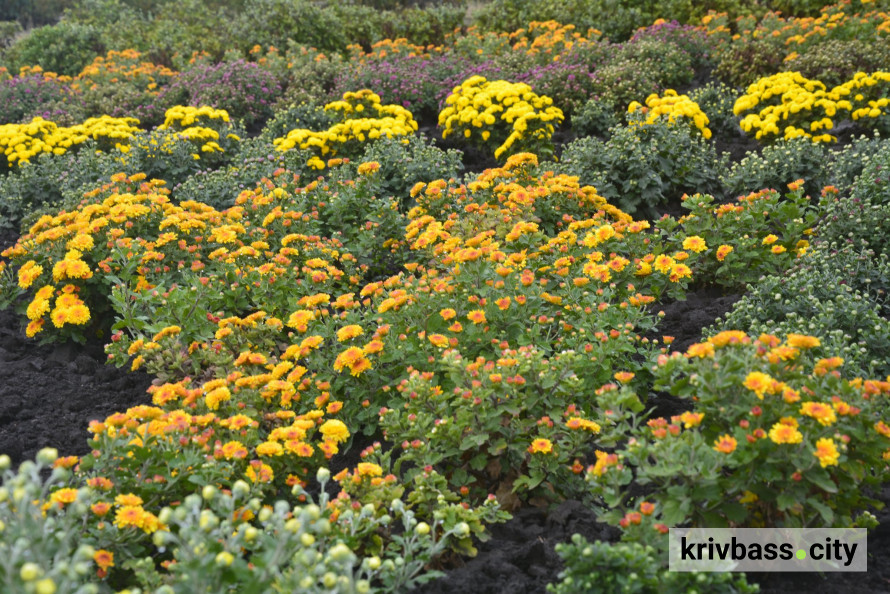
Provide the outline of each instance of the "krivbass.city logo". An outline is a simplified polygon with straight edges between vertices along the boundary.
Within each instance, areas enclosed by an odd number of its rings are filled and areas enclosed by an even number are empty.
[[[718,529],[692,528],[671,528],[669,532],[669,570],[675,571],[736,572],[867,572],[867,530],[863,528],[820,529],[760,528]]]

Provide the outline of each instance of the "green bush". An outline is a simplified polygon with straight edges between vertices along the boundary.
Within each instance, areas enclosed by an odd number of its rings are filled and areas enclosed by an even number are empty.
[[[838,150],[832,151],[828,166],[828,174],[829,182],[837,188],[841,194],[847,195],[853,187],[856,180],[873,157],[890,151],[890,144],[887,139],[882,139],[879,133],[875,132],[871,137],[863,135],[852,139],[851,143]]]
[[[97,56],[104,53],[105,49],[98,30],[91,26],[63,21],[56,25],[46,26],[31,30],[28,34],[17,41],[6,52],[7,60],[16,70],[22,66],[37,65],[48,71],[70,76],[76,75]]]
[[[777,45],[773,40],[756,39],[742,44],[733,44],[719,54],[719,62],[714,71],[714,75],[721,80],[733,86],[742,87],[749,85],[758,79],[784,70],[784,46]]]
[[[722,193],[718,172],[726,167],[727,159],[725,155],[719,155],[713,145],[688,127],[659,121],[648,125],[631,124],[612,127],[610,140],[604,141],[594,138],[582,138],[568,145],[562,154],[558,168],[563,173],[579,176],[582,185],[591,185],[597,188],[599,194],[626,212],[633,214],[654,214],[658,207],[671,200],[678,200],[685,193]]]
[[[708,126],[719,138],[731,138],[740,135],[739,119],[733,112],[733,107],[736,99],[740,92],[716,80],[689,92],[689,97],[700,106],[701,110],[706,114],[709,120]]]
[[[810,48],[786,63],[785,70],[798,71],[805,77],[823,82],[829,89],[850,80],[856,72],[873,72],[884,69],[890,64],[890,48],[885,44],[876,44],[858,39],[845,40],[829,39]]]
[[[748,585],[744,574],[687,572],[670,572],[659,559],[656,550],[651,546],[633,542],[612,543],[599,541],[591,543],[579,534],[574,534],[571,543],[556,544],[556,551],[565,563],[565,568],[559,575],[561,582],[547,585],[547,592],[554,594],[573,594],[579,592],[611,594],[616,592],[648,594],[700,592],[729,593],[758,592],[758,587]]]
[[[8,175],[0,178],[0,229],[6,230],[10,229],[19,230],[21,226],[29,226],[44,212],[57,213],[64,205],[70,207],[82,200],[84,192],[91,190],[102,180],[106,180],[114,173],[128,169],[111,155],[83,147],[84,150],[68,152],[63,155],[42,154],[29,164],[19,167]]]
[[[619,114],[621,110],[617,105],[598,97],[594,97],[587,101],[573,116],[571,120],[572,130],[579,136],[607,136],[609,129],[621,123]]]
[[[783,191],[787,184],[802,178],[805,182],[805,191],[812,196],[818,195],[822,187],[828,183],[826,168],[828,151],[823,145],[802,137],[790,140],[779,140],[774,144],[763,148],[761,153],[750,153],[740,161],[732,165],[722,178],[728,197],[734,197],[765,188],[771,188]]]
[[[233,159],[233,164],[219,169],[201,169],[173,188],[172,198],[177,202],[192,200],[205,203],[219,209],[223,209],[233,206],[236,199],[242,191],[255,189],[264,178],[273,180],[277,171],[290,176],[299,175],[306,178],[307,184],[314,175],[314,171],[304,164],[312,156],[309,151],[294,150],[285,152],[275,151],[270,142],[260,138],[244,141]]]
[[[457,178],[463,167],[461,151],[455,149],[443,150],[435,146],[430,139],[423,135],[402,138],[381,138],[368,145],[364,153],[355,163],[375,161],[382,167],[374,174],[383,195],[396,197],[404,209],[412,201],[409,195],[411,188],[418,182],[430,182],[437,179]]]
[[[704,332],[709,337],[722,330],[743,328],[752,336],[763,332],[779,336],[791,333],[800,333],[819,337],[822,343],[813,354],[824,357],[839,356],[843,358],[845,373],[851,377],[885,377],[890,371],[886,353],[890,351],[890,319],[881,316],[881,306],[886,304],[887,291],[890,287],[890,263],[886,258],[860,246],[821,242],[815,244],[787,273],[764,277],[749,287],[746,296],[725,316]]]

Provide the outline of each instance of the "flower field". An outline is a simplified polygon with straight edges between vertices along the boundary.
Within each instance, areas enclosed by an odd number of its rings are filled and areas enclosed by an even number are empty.
[[[72,0],[56,13],[30,8],[0,23],[0,582],[8,592],[622,592],[887,591],[890,577],[886,483],[890,477],[890,140],[890,2],[718,2],[706,9],[664,1],[608,8],[605,1],[438,3],[391,0],[321,3],[306,0],[93,2]],[[869,573],[771,575],[668,572],[667,533],[671,527],[868,527]]]

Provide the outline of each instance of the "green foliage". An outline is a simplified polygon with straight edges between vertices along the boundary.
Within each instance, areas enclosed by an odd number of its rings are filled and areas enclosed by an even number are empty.
[[[840,194],[846,196],[854,186],[856,180],[873,158],[880,160],[882,155],[886,155],[890,150],[890,141],[882,138],[877,131],[871,137],[863,135],[852,139],[851,143],[838,150],[832,150],[828,166],[828,181],[838,189]]]
[[[616,126],[610,130],[611,136],[607,141],[591,138],[582,138],[568,145],[561,156],[558,168],[561,172],[579,176],[582,184],[595,186],[600,194],[627,213],[654,213],[656,208],[671,200],[677,200],[685,193],[700,191],[722,193],[718,173],[725,167],[726,155],[718,155],[715,148],[698,133],[683,125],[673,125],[661,121],[648,125],[635,124]]]
[[[784,55],[783,51],[784,47],[769,39],[754,39],[742,44],[734,44],[719,53],[719,62],[714,71],[714,75],[723,81],[735,87],[744,87],[762,77],[774,74],[785,69],[783,61]]]
[[[739,91],[718,81],[712,81],[703,86],[696,88],[689,92],[689,97],[700,106],[701,110],[706,114],[709,120],[709,128],[720,138],[734,138],[740,134],[739,119],[733,112],[733,107]]]
[[[886,307],[890,282],[890,263],[888,259],[860,245],[846,245],[819,241],[786,272],[761,278],[749,287],[748,292],[723,319],[718,319],[706,333],[712,335],[720,330],[742,328],[755,335],[764,332],[781,336],[790,333],[802,333],[821,337],[822,345],[813,352],[824,357],[837,356],[843,357],[845,372],[852,376],[868,377],[885,376],[890,372],[890,366],[884,354],[890,349],[890,320],[882,316],[881,306]]]
[[[303,103],[286,105],[276,111],[273,117],[268,120],[259,136],[270,145],[275,138],[285,137],[292,129],[303,128],[313,130],[323,130],[328,128],[333,124],[333,120],[329,112],[325,110],[322,105],[302,102]]]
[[[616,592],[643,594],[710,592],[726,594],[758,592],[757,586],[748,584],[744,574],[721,573],[675,572],[668,571],[654,547],[636,542],[609,543],[601,541],[589,542],[581,535],[574,534],[570,543],[556,544],[556,551],[563,560],[566,567],[559,575],[561,581],[547,585],[547,591],[552,594],[572,594],[579,592],[610,594]]]
[[[399,200],[402,210],[405,210],[411,201],[409,194],[412,187],[419,182],[429,182],[438,179],[458,178],[460,172],[463,168],[461,151],[454,149],[443,150],[435,146],[430,139],[423,135],[402,138],[381,138],[368,145],[363,154],[355,163],[376,162],[380,164],[380,169],[374,174],[377,185],[382,196],[393,196]]]
[[[111,154],[98,152],[86,146],[86,150],[67,152],[63,155],[44,154],[0,179],[0,229],[18,229],[22,226],[27,227],[41,215],[50,212],[54,213],[64,207],[70,208],[83,198],[83,193],[94,188],[99,181],[109,178],[113,173],[124,170],[124,165]]]
[[[622,108],[605,100],[596,97],[587,101],[582,108],[572,116],[571,121],[573,132],[580,137],[587,136],[596,136],[603,137],[608,135],[609,129],[621,123],[620,115]]]
[[[858,39],[842,40],[828,39],[807,49],[786,63],[784,69],[791,71],[799,71],[805,77],[823,82],[829,89],[853,78],[856,72],[873,72],[884,69],[890,64],[890,48],[885,44],[876,44]]]
[[[17,70],[20,66],[39,65],[46,71],[72,76],[76,75],[98,55],[104,53],[105,49],[99,31],[92,26],[64,21],[58,24],[33,29],[25,36],[16,41],[6,52],[6,60]]]
[[[764,147],[760,153],[750,153],[740,161],[735,163],[720,177],[728,197],[735,197],[764,188],[783,189],[790,183],[800,179],[804,180],[806,193],[815,196],[828,181],[826,170],[828,149],[820,143],[816,143],[804,137],[788,140],[780,139],[775,144]]]
[[[305,177],[307,182],[314,176],[314,172],[304,164],[312,154],[308,151],[295,150],[285,152],[275,151],[271,144],[261,139],[251,139],[243,143],[229,166],[213,169],[209,168],[199,170],[174,187],[172,198],[178,202],[192,200],[204,203],[219,209],[231,208],[240,193],[257,187],[263,179],[272,179],[277,177],[276,172]]]

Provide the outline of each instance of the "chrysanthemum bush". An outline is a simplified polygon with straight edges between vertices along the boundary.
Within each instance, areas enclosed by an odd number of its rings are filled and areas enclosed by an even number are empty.
[[[514,154],[530,151],[543,155],[552,153],[553,148],[550,140],[557,126],[564,118],[562,111],[552,105],[551,97],[537,95],[528,84],[512,83],[504,80],[490,81],[481,76],[473,76],[454,89],[445,101],[446,106],[439,114],[439,125],[443,130],[443,138],[453,135],[463,138],[492,152],[497,159],[503,160]]]
[[[677,123],[681,118],[701,133],[705,139],[711,139],[712,133],[708,127],[709,119],[696,102],[687,95],[679,95],[672,89],[666,89],[662,96],[655,94],[650,95],[645,102],[645,108],[638,102],[632,102],[628,107],[628,113],[633,114],[639,111],[646,118],[641,120],[642,125],[650,124],[664,116],[671,125]]]
[[[316,153],[316,157],[310,160],[310,165],[318,169],[324,168],[324,163],[320,157],[355,157],[361,154],[366,142],[382,137],[393,138],[413,135],[417,131],[418,125],[409,111],[398,105],[383,105],[378,94],[366,89],[358,91],[345,93],[342,100],[332,102],[325,105],[325,111],[331,114],[334,124],[326,130],[316,131],[300,128],[292,130],[284,137],[275,139],[274,144],[279,151],[286,151],[294,148],[309,149]]]
[[[872,73],[858,72],[853,78],[829,90],[823,82],[806,78],[798,72],[782,72],[759,79],[748,87],[745,94],[738,98],[734,107],[734,114],[744,116],[740,124],[743,131],[754,134],[755,138],[766,142],[779,138],[790,139],[800,137],[810,138],[815,142],[834,142],[837,138],[827,132],[835,127],[836,123],[848,118],[867,127],[885,127],[889,105],[890,73],[882,71]]]
[[[874,517],[863,514],[873,502],[862,487],[880,484],[887,478],[890,436],[881,401],[890,388],[890,382],[844,377],[837,369],[844,363],[840,357],[816,358],[809,351],[821,344],[818,338],[801,334],[748,336],[742,331],[725,331],[692,346],[685,352],[659,358],[654,386],[689,401],[693,409],[669,419],[656,418],[630,432],[628,443],[613,453],[597,452],[598,463],[587,471],[591,487],[611,509],[602,516],[619,524],[638,539],[653,541],[670,526],[778,526],[797,527],[869,525]],[[633,496],[627,488],[632,482],[653,488],[646,496]]]

